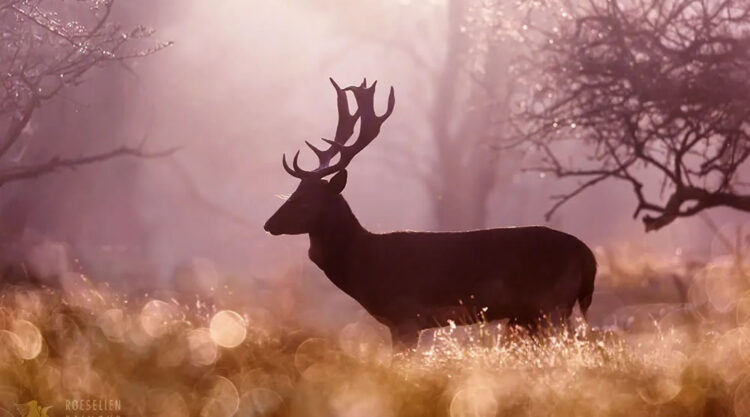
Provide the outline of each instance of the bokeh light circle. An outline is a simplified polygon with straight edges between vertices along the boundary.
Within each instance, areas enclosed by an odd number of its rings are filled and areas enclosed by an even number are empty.
[[[218,356],[218,350],[217,346],[211,338],[209,330],[204,328],[191,330],[188,334],[187,339],[188,348],[190,355],[190,359],[193,364],[197,366],[207,366],[213,364],[216,360]]]
[[[200,417],[230,417],[235,415],[239,407],[240,400],[238,391],[234,384],[227,378],[220,376],[216,376],[211,379],[210,386],[204,400],[200,413]]]
[[[123,342],[125,339],[126,324],[124,312],[120,309],[112,308],[114,309],[109,309],[100,314],[97,319],[97,324],[107,339],[114,342]]]
[[[233,348],[241,344],[246,339],[247,331],[245,320],[236,312],[229,310],[222,310],[215,314],[210,321],[210,334],[213,341],[218,345],[227,348]]]
[[[472,385],[461,389],[456,392],[453,397],[450,404],[450,417],[492,417],[496,415],[498,408],[498,403],[493,392],[489,387],[482,385]]]
[[[329,341],[321,338],[309,338],[299,345],[296,350],[294,358],[294,364],[300,374],[303,374],[311,366],[320,362],[326,362],[334,356],[334,348]]]
[[[42,350],[43,340],[41,333],[37,326],[30,322],[25,320],[16,320],[12,323],[11,332],[17,336],[15,340],[16,344],[16,352],[19,357],[26,360],[30,360],[36,358]]]
[[[377,328],[369,323],[359,322],[347,324],[339,334],[339,343],[343,352],[350,356],[366,362],[372,362],[387,366],[391,364],[393,351],[390,334],[387,328]]]
[[[238,412],[236,417],[257,417],[271,415],[282,405],[283,399],[278,393],[270,389],[264,388],[255,388],[242,395]]]
[[[175,305],[159,300],[151,300],[145,304],[141,310],[140,323],[145,333],[154,338],[163,336],[169,329],[172,322],[178,320],[180,316],[177,308]]]

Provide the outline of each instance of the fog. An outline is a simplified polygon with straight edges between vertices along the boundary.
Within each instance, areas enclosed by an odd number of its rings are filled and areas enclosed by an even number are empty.
[[[345,196],[363,225],[373,232],[436,229],[429,190],[420,175],[429,175],[435,156],[426,114],[436,92],[430,74],[443,63],[448,12],[443,1],[339,2],[335,1],[187,0],[178,2],[118,1],[118,19],[156,27],[155,39],[175,42],[171,47],[152,56],[130,62],[128,67],[107,67],[89,76],[86,84],[49,105],[32,121],[29,140],[53,142],[46,152],[78,153],[146,139],[149,149],[179,146],[181,150],[169,157],[151,160],[122,159],[4,187],[2,197],[6,212],[20,204],[24,218],[22,234],[32,242],[61,242],[94,271],[106,271],[109,279],[136,286],[171,285],[174,267],[198,259],[210,260],[219,271],[246,280],[269,281],[304,270],[321,280],[326,279],[307,259],[307,236],[273,237],[263,232],[262,225],[298,183],[281,168],[281,156],[302,149],[302,165],[309,168],[316,161],[303,141],[333,136],[336,120],[335,96],[327,77],[346,85],[377,80],[376,107],[384,111],[389,85],[396,90],[396,108],[377,139],[351,163]],[[568,203],[547,222],[543,216],[552,203],[548,198],[571,184],[520,170],[525,161],[514,155],[500,161],[512,171],[505,182],[491,191],[487,206],[487,226],[546,224],[578,236],[594,248],[632,243],[659,254],[706,257],[719,250],[700,215],[656,232],[645,234],[642,223],[631,216],[636,203],[627,185],[606,182]],[[707,213],[720,226],[732,229],[743,217],[721,208]],[[401,41],[411,43],[412,51],[398,46]],[[458,106],[452,113],[457,118],[465,108]]]
[[[597,13],[581,18],[602,26],[543,38],[542,45],[571,50],[554,70],[574,77],[538,77],[513,66],[533,51],[518,32],[528,29],[518,18],[535,6],[585,3],[487,0],[115,0],[111,17],[107,1],[0,0],[0,416],[65,413],[228,417],[320,415],[374,416],[617,415],[750,415],[750,299],[747,214],[750,197],[738,193],[750,154],[748,120],[750,77],[741,64],[750,62],[748,2],[660,1],[587,2]],[[338,99],[328,77],[345,86],[377,81],[375,113],[386,112],[389,87],[395,89],[395,108],[375,139],[350,162],[344,196],[361,224],[371,232],[463,230],[543,224],[581,239],[541,230],[442,236],[363,237],[338,199],[327,197],[337,216],[316,216],[316,227],[347,217],[347,227],[316,235],[315,256],[337,282],[335,286],[308,257],[309,237],[266,234],[263,225],[300,183],[281,166],[299,150],[302,168],[313,169],[318,161],[304,141],[324,146],[321,138],[334,138]],[[55,32],[56,19],[39,23],[33,8],[50,4],[91,19],[104,14],[123,24],[104,37],[104,45],[122,42],[142,52],[168,41],[169,47],[127,61],[106,49],[79,43],[74,24],[70,39]],[[554,157],[574,165],[572,178],[541,174],[545,146],[506,147],[518,133],[515,115],[527,103],[556,108],[559,101],[573,103],[567,115],[545,111],[539,142],[561,145]],[[647,233],[634,190],[643,190],[661,223]],[[78,84],[66,66],[104,53],[104,65],[88,68]],[[607,177],[546,216],[556,200],[603,173]],[[620,82],[591,83],[585,63],[590,57],[605,79],[623,68]],[[59,163],[127,149],[131,154],[90,163]],[[670,217],[705,205],[733,204],[740,209],[710,208],[684,219]],[[685,206],[659,208],[687,188]],[[141,40],[129,29],[141,24],[157,30]],[[352,264],[335,251],[356,242]],[[644,146],[634,130],[660,131]],[[576,92],[579,86],[592,88],[594,100]],[[319,198],[322,187],[313,181],[307,191]],[[630,100],[634,97],[656,108],[645,111]],[[621,38],[621,22],[637,22]],[[596,122],[580,116],[593,106]],[[651,21],[668,16],[667,30]],[[428,249],[457,247],[457,255]],[[658,172],[658,158],[673,159]],[[530,254],[531,247],[552,249]]]

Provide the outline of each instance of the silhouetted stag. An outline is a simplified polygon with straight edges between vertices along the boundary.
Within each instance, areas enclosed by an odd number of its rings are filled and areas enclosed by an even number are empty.
[[[298,165],[299,151],[295,154],[291,168],[283,156],[283,167],[289,174],[301,180],[296,190],[263,227],[273,235],[307,233],[310,237],[309,257],[335,285],[359,302],[370,314],[390,328],[395,339],[412,343],[421,329],[446,325],[449,319],[459,320],[463,317],[483,315],[487,321],[508,317],[512,323],[534,327],[542,320],[567,320],[577,300],[584,316],[592,300],[596,262],[591,250],[576,237],[544,227],[521,227],[446,233],[416,232],[371,233],[362,227],[341,194],[347,180],[346,168],[356,154],[374,140],[395,105],[394,91],[391,87],[386,113],[379,117],[374,110],[375,82],[367,88],[366,83],[342,89],[331,79],[337,95],[338,121],[334,140],[322,139],[331,146],[322,151],[306,141],[320,161],[319,168],[307,172]],[[352,115],[349,110],[347,92],[353,93],[358,108]],[[358,120],[360,125],[358,138],[351,145],[346,146]],[[329,182],[322,178],[334,174]],[[338,162],[329,164],[337,154]]]

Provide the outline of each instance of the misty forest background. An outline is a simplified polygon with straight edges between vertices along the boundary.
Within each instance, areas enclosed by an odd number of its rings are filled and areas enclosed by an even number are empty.
[[[750,416],[750,265],[747,257],[750,202],[747,161],[750,153],[750,3],[745,0],[418,0],[299,1],[227,0],[0,0],[0,416],[58,415],[70,399],[121,399],[123,416],[451,416]],[[376,140],[351,164],[345,196],[361,223],[371,231],[452,230],[542,224],[576,235],[594,249],[599,266],[588,324],[576,316],[572,327],[552,328],[531,337],[525,330],[483,320],[424,333],[414,348],[393,345],[390,332],[334,286],[307,258],[307,236],[272,237],[263,232],[263,224],[298,184],[281,166],[281,157],[333,133],[336,122],[335,96],[327,77],[343,86],[378,80],[375,110],[385,109],[388,85],[395,87],[396,107]],[[312,167],[315,157],[304,149],[301,166]]]
[[[534,170],[544,158],[537,146],[507,146],[523,131],[510,116],[547,81],[523,66],[538,52],[533,40],[546,39],[566,17],[564,3],[455,1],[179,2],[131,0],[115,3],[108,21],[119,22],[126,33],[142,24],[152,28],[126,47],[136,55],[94,64],[74,83],[63,86],[37,107],[3,158],[7,171],[60,158],[98,155],[122,147],[136,151],[136,158],[120,157],[74,169],[59,167],[37,178],[3,183],[0,192],[0,242],[7,281],[22,275],[50,284],[64,272],[80,272],[126,291],[179,290],[182,276],[193,274],[211,277],[201,284],[210,292],[230,282],[261,298],[269,288],[283,289],[288,299],[307,299],[316,320],[340,326],[344,311],[359,311],[354,302],[341,295],[306,258],[307,237],[270,238],[261,226],[297,183],[281,169],[281,154],[298,149],[304,141],[332,135],[336,114],[328,76],[344,84],[358,83],[363,77],[396,87],[397,108],[376,142],[352,165],[346,197],[364,226],[375,232],[398,230],[461,230],[489,227],[543,224],[569,232],[595,248],[609,280],[603,277],[591,315],[601,318],[629,302],[627,292],[607,294],[607,282],[632,279],[642,302],[684,301],[685,277],[675,275],[672,266],[701,263],[733,252],[742,241],[746,214],[726,207],[711,208],[646,234],[641,218],[632,218],[637,201],[630,184],[611,178],[585,190],[545,217],[560,198],[581,184],[576,176],[559,178],[554,171]],[[658,203],[667,200],[661,172],[642,169],[642,179]],[[568,160],[584,153],[590,144],[583,140],[566,143],[557,155]],[[21,109],[3,115],[4,131],[24,116]],[[11,62],[10,47],[2,52],[5,62]],[[2,8],[28,2],[3,1]],[[385,97],[377,96],[375,105],[384,106]],[[312,164],[312,155],[303,155],[303,163]]]

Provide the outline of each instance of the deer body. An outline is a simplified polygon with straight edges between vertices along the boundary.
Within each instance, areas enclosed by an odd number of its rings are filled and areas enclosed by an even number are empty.
[[[440,233],[416,232],[371,233],[362,227],[341,196],[340,211],[330,211],[315,231],[310,233],[310,258],[336,286],[356,300],[374,317],[391,328],[395,337],[402,340],[413,338],[420,329],[446,325],[448,320],[476,319],[478,312],[485,307],[484,318],[488,320],[507,318],[516,323],[533,326],[541,315],[568,317],[578,300],[584,313],[590,303],[596,266],[594,256],[584,243],[570,235],[544,227],[524,227]]]
[[[393,107],[393,90],[389,98],[389,106],[385,116],[375,116],[372,103],[374,86],[349,87],[356,97],[360,109],[353,115],[349,115],[345,92],[334,83],[339,100],[339,125],[330,149],[322,151],[310,145],[321,160],[321,167],[314,171],[302,171],[294,157],[294,169],[284,166],[289,173],[301,179],[298,188],[264,226],[272,234],[310,234],[309,257],[336,286],[356,300],[372,315],[390,328],[395,338],[412,342],[420,329],[445,325],[448,320],[473,320],[481,316],[487,320],[506,318],[517,324],[533,326],[544,316],[566,320],[577,301],[584,316],[591,302],[596,266],[594,255],[585,244],[573,236],[544,227],[503,228],[462,232],[397,232],[381,234],[371,233],[362,227],[341,194],[346,184],[347,174],[345,167],[354,155],[375,137]],[[353,146],[343,146],[357,118],[361,118],[360,136]],[[340,163],[331,167],[327,164],[336,152],[341,153]],[[335,173],[329,182],[321,177]]]

